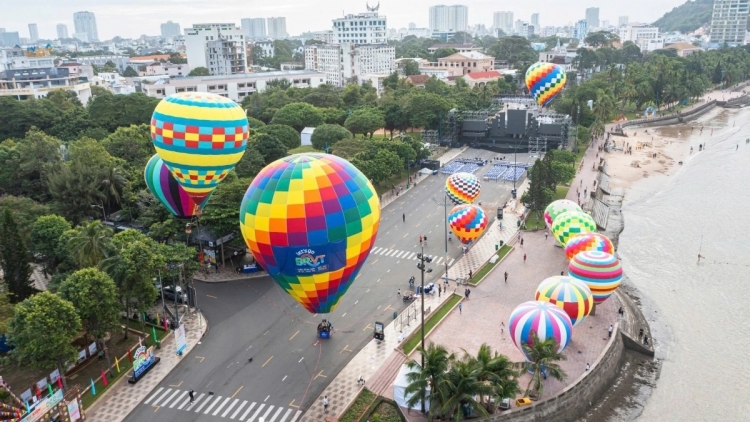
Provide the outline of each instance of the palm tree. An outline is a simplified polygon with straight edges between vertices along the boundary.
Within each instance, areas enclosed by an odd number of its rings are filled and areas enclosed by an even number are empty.
[[[68,240],[68,247],[76,262],[80,268],[97,267],[108,255],[111,249],[111,243],[112,231],[97,220],[85,225],[77,228],[77,233]]]
[[[423,396],[429,401],[429,407],[427,415],[429,422],[442,408],[443,399],[440,391],[451,363],[455,359],[455,355],[451,354],[442,346],[430,343],[426,350],[420,346],[417,349],[424,358],[425,364],[423,368],[417,361],[412,360],[407,363],[407,367],[411,372],[407,374],[407,380],[409,383],[405,390],[406,395],[413,394],[407,402],[409,408],[414,407],[421,402]]]
[[[121,169],[117,167],[110,167],[105,170],[101,177],[102,177],[99,186],[106,198],[106,204],[109,206],[112,200],[118,205],[121,203],[122,191],[127,182],[126,178],[122,173]]]
[[[496,403],[506,398],[515,396],[519,390],[517,379],[518,373],[512,369],[514,364],[506,357],[495,352],[493,356],[490,346],[486,344],[482,344],[479,349],[476,356],[465,355],[465,357],[476,371],[477,380],[489,387],[489,391],[482,390],[479,394],[480,403],[490,412],[494,412],[494,406],[490,406],[489,399],[490,397],[494,398]],[[486,393],[488,399],[486,404],[484,398]]]
[[[475,397],[490,394],[491,390],[490,386],[481,381],[479,375],[480,370],[473,365],[470,357],[467,356],[463,359],[452,364],[450,369],[446,375],[441,387],[443,395],[446,399],[441,410],[441,415],[449,415],[454,421],[461,421],[472,413],[473,408],[482,416],[488,416],[488,412]]]
[[[533,391],[538,398],[542,398],[544,384],[543,380],[547,378],[542,373],[543,368],[548,375],[557,380],[562,382],[566,379],[567,375],[561,367],[555,362],[565,360],[567,357],[558,351],[559,346],[556,340],[552,338],[541,341],[538,337],[535,331],[531,330],[531,344],[527,343],[522,344],[525,353],[530,362],[528,365],[533,369],[533,373],[525,392],[526,397]]]

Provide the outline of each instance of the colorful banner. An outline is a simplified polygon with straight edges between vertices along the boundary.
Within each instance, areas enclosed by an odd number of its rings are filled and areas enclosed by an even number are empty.
[[[134,373],[134,378],[139,379],[141,375],[143,375],[147,369],[154,365],[155,361],[155,357],[152,349],[147,350],[145,346],[140,346],[136,351],[134,355],[133,369]]]
[[[41,419],[59,403],[63,400],[63,394],[62,390],[58,390],[55,394],[39,402],[36,405],[32,411],[21,420],[21,422],[34,422]]]
[[[79,404],[77,398],[72,401],[67,403],[67,408],[70,419],[71,422],[75,422],[81,419],[81,415],[79,407]]]
[[[93,356],[96,354],[97,350],[97,346],[96,342],[92,342],[88,347],[89,356]]]
[[[176,354],[180,356],[185,349],[187,345],[186,341],[185,328],[182,323],[177,330],[176,335]]]

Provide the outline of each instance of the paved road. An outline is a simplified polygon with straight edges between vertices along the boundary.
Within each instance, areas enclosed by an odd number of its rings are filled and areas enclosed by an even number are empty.
[[[390,321],[393,313],[406,307],[396,294],[397,290],[407,291],[407,279],[413,275],[419,279],[416,263],[420,234],[429,237],[425,252],[434,257],[432,274],[426,275],[426,283],[440,276],[446,262],[444,251],[443,206],[436,205],[431,198],[441,201],[445,175],[429,177],[384,210],[376,244],[360,273],[335,312],[327,316],[335,327],[333,339],[321,342],[316,339],[316,326],[324,316],[310,314],[289,297],[269,278],[219,284],[197,284],[201,309],[211,326],[203,340],[128,417],[126,421],[207,421],[220,419],[259,422],[294,422],[333,378],[371,337],[373,321]],[[499,181],[483,183],[480,202],[493,220],[495,209],[508,199],[512,183]],[[461,255],[460,243],[454,239],[449,245],[449,264]],[[468,150],[461,156],[491,159],[495,154],[479,150]],[[187,393],[192,387],[196,392],[196,402],[190,405]],[[488,165],[475,173],[480,177],[488,170]],[[525,162],[528,156],[519,154],[518,161]]]

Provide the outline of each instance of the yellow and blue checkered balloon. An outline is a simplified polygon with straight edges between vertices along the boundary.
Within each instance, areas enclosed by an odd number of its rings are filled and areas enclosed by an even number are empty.
[[[249,124],[244,111],[237,103],[219,95],[203,92],[176,93],[160,101],[152,115],[151,124],[151,132],[152,140],[158,154],[177,181],[196,203],[202,203],[205,198],[229,172],[241,158],[244,153],[249,133]]]

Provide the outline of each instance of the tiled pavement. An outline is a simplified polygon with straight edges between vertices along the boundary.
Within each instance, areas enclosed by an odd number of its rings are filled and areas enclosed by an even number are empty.
[[[187,348],[181,357],[176,355],[174,333],[170,334],[162,343],[162,349],[156,350],[156,354],[162,360],[136,384],[132,385],[127,382],[127,376],[123,376],[115,385],[105,392],[102,398],[87,410],[87,420],[91,422],[120,422],[140,403],[141,403],[178,363],[187,356],[192,349],[200,340],[207,328],[206,321],[200,313],[190,313],[183,319],[186,331]]]

